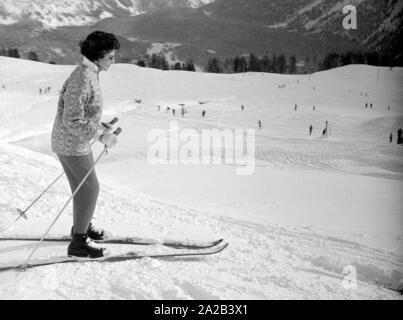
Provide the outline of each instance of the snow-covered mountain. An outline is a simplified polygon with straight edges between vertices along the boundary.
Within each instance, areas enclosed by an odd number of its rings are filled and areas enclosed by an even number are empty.
[[[46,27],[76,26],[93,24],[105,18],[112,17],[118,17],[122,18],[146,13],[155,9],[185,7],[196,8],[214,1],[215,0],[90,0],[86,1],[78,0],[35,0],[31,1],[21,0],[0,0],[0,24],[13,24],[30,20],[42,23]]]
[[[398,59],[402,57],[403,48],[400,39],[402,30],[403,2],[399,0],[298,0],[96,0],[83,1],[77,0],[36,0],[32,1],[16,0],[0,0],[0,48],[18,48],[23,58],[27,58],[29,51],[35,51],[41,61],[54,61],[59,64],[74,64],[81,58],[76,49],[78,41],[93,30],[106,30],[117,34],[122,43],[121,57],[128,61],[138,59],[157,46],[162,47],[175,43],[175,47],[168,53],[176,57],[172,60],[186,61],[189,57],[200,67],[204,67],[212,54],[225,58],[252,52],[258,55],[275,54],[296,55],[300,61],[309,56],[323,56],[331,51],[342,52],[364,50],[375,50],[393,55]],[[342,9],[345,4],[356,5],[358,17],[358,30],[345,30],[342,25],[344,15]]]
[[[295,32],[310,33],[331,34],[356,41],[361,45],[374,49],[381,49],[392,46],[391,42],[398,42],[402,28],[403,2],[399,0],[303,0],[296,1],[291,0],[221,0],[207,5],[203,8],[209,15],[223,17],[230,20],[252,23],[278,29],[291,30]],[[356,30],[345,30],[341,24],[345,15],[342,8],[347,5],[352,5],[356,6],[358,26]]]

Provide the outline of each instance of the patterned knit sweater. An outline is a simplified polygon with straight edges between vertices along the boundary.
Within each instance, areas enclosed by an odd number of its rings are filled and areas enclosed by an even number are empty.
[[[88,155],[91,151],[90,144],[90,140],[94,138],[99,127],[103,108],[103,102],[99,84],[99,68],[85,57],[83,63],[76,67],[64,84],[60,94],[56,116],[53,127],[51,144],[52,146],[52,151],[59,155],[70,156]]]

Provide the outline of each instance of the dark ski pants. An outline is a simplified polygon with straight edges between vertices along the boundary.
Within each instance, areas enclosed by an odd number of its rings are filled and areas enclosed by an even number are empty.
[[[94,169],[76,194],[73,199],[73,221],[74,233],[82,234],[86,233],[90,223],[93,217],[99,192],[99,183]],[[93,154],[91,152],[89,155],[75,156],[64,156],[58,155],[60,161],[68,179],[72,193],[73,193],[91,168],[94,164]]]

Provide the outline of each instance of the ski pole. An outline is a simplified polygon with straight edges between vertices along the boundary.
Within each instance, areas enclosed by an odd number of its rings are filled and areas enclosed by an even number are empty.
[[[19,215],[15,220],[14,223],[18,221],[21,218],[28,219],[26,213],[42,196],[59,180],[65,173],[64,171],[44,190],[25,210],[21,210],[20,208],[16,208]],[[112,126],[120,120],[116,117],[115,117],[108,123],[106,123],[102,122],[102,125],[107,129],[111,129]],[[94,140],[91,144],[91,147],[95,142]],[[11,227],[11,226],[7,228],[7,229]]]
[[[105,146],[103,151],[100,154],[86,175],[82,180],[78,186],[62,208],[59,212],[56,217],[41,238],[30,254],[27,259],[20,267],[22,270],[27,266],[29,261],[32,257],[48,234],[63,212],[75,195],[77,193],[88,177],[94,169],[96,164],[107,151],[107,147]],[[119,127],[112,133],[117,136],[122,132],[122,129]]]

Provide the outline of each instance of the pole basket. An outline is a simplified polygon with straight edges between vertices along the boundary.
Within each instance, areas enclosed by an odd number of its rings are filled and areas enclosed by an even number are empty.
[[[28,220],[28,218],[24,211],[20,210],[22,209],[17,208],[17,211],[20,217],[25,218],[23,219]]]

